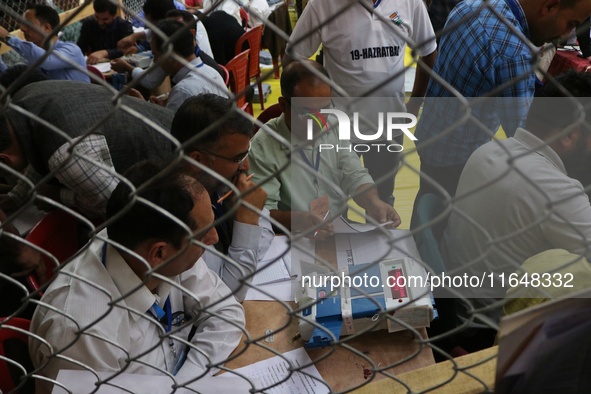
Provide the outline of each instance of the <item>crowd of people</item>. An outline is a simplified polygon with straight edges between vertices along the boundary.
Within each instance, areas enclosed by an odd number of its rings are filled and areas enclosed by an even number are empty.
[[[22,39],[0,26],[0,42],[21,55],[24,64],[8,67],[0,61],[0,261],[3,316],[19,315],[31,319],[30,354],[35,372],[50,379],[36,381],[38,392],[51,392],[58,370],[88,368],[98,371],[174,375],[179,385],[218,371],[245,333],[244,301],[254,275],[277,232],[292,232],[320,240],[333,234],[331,219],[346,214],[350,198],[365,210],[368,220],[396,229],[402,222],[394,206],[394,180],[404,153],[369,149],[366,136],[342,140],[333,117],[315,116],[339,112],[340,104],[355,97],[366,113],[392,112],[418,120],[415,143],[421,163],[418,197],[434,193],[451,206],[439,247],[448,271],[457,275],[512,274],[529,258],[556,248],[591,259],[591,209],[586,168],[591,162],[591,129],[586,115],[591,114],[591,75],[572,71],[542,82],[535,78],[540,46],[568,33],[591,16],[591,0],[463,0],[442,16],[419,0],[373,1],[310,0],[300,17],[287,46],[280,81],[279,115],[255,133],[252,118],[237,108],[225,82],[224,69],[244,28],[266,23],[270,10],[266,1],[245,1],[246,22],[236,1],[178,3],[172,0],[145,0],[141,31],[118,15],[117,5],[109,0],[93,0],[94,14],[82,20],[78,43],[59,40],[60,18],[53,6],[40,4],[28,5],[21,22]],[[35,308],[19,285],[28,274],[44,278],[42,256],[13,225],[14,219],[35,205],[43,211],[62,210],[79,215],[95,226],[78,240],[83,250],[61,268]],[[482,321],[494,327],[501,315],[503,293],[480,291],[467,294]],[[90,83],[88,67],[105,61],[129,79],[121,94],[105,83]],[[407,46],[412,50],[418,67],[409,98],[405,96],[404,57]],[[123,56],[151,49],[152,64],[144,70]],[[374,141],[402,145],[405,133],[398,129]],[[171,86],[165,97],[149,93],[168,79]],[[439,316],[450,328],[459,325],[458,315]],[[324,65],[308,59],[322,47]],[[508,139],[494,138],[501,126]]]

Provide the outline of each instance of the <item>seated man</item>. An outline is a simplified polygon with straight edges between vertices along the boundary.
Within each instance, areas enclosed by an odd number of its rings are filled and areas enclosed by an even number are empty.
[[[209,36],[213,57],[219,64],[226,65],[235,55],[235,49],[236,43],[244,33],[244,30],[239,22],[233,17],[222,11],[215,11],[208,14],[200,12],[197,13],[198,18],[203,24]]]
[[[145,161],[131,168],[125,175],[134,188],[126,182],[120,182],[108,202],[106,232],[99,233],[88,248],[66,265],[44,294],[31,323],[31,331],[49,343],[50,347],[41,341],[32,339],[29,343],[30,354],[35,368],[41,368],[39,373],[51,379],[62,369],[87,369],[115,373],[119,371],[151,375],[172,374],[176,382],[181,384],[217,370],[240,341],[244,324],[244,311],[220,279],[206,267],[201,257],[205,246],[217,243],[217,234],[213,225],[214,217],[206,190],[190,174],[177,167],[163,177],[153,178],[166,167],[152,161]],[[38,393],[50,392],[51,383],[37,380]],[[78,363],[59,357],[51,357],[53,352],[72,359]],[[135,200],[136,195],[145,201]]]
[[[179,109],[175,115],[170,132],[183,146],[186,157],[192,160],[187,164],[209,191],[216,216],[219,221],[216,226],[220,240],[215,246],[217,250],[229,258],[223,258],[218,254],[206,252],[204,259],[209,268],[216,272],[231,289],[239,301],[244,300],[248,287],[243,283],[250,281],[258,263],[265,255],[274,236],[266,209],[261,215],[267,196],[264,190],[249,180],[245,174],[249,169],[249,147],[253,132],[252,124],[242,113],[234,108],[232,100],[211,94],[206,94],[188,99]],[[240,193],[240,203],[236,209],[235,197],[227,198],[221,205],[217,200],[229,190],[228,184],[233,184]],[[254,211],[247,207],[246,203],[254,207]]]
[[[176,111],[184,101],[190,97],[205,93],[211,93],[224,97],[228,97],[228,91],[219,73],[211,67],[205,64],[201,59],[195,55],[194,37],[190,30],[183,23],[169,20],[165,20],[158,23],[157,27],[167,37],[176,37],[172,43],[174,56],[169,54],[161,64],[162,69],[170,76],[173,86],[166,101],[152,97],[151,101],[159,105],[165,106],[172,111]],[[154,62],[158,62],[166,51],[167,43],[160,34],[152,34],[151,45],[154,56]],[[184,61],[178,61],[178,56]]]
[[[0,26],[0,40],[10,46],[31,64],[36,62],[50,51],[50,55],[41,63],[40,67],[47,75],[49,79],[72,80],[90,82],[90,79],[86,72],[86,62],[80,48],[73,43],[59,41],[57,35],[48,38],[53,29],[60,24],[59,14],[52,7],[40,4],[29,4],[23,16],[24,21],[21,26],[26,42],[17,37],[11,36],[7,30]]]
[[[31,84],[21,89],[14,95],[9,108],[0,115],[0,162],[16,171],[23,172],[34,184],[50,174],[54,176],[36,187],[36,193],[73,208],[90,218],[103,217],[107,200],[119,181],[118,175],[137,162],[153,156],[160,156],[172,152],[173,146],[167,134],[174,114],[167,109],[133,98],[121,97],[121,107],[116,109],[112,102],[113,92],[105,87],[70,81],[44,81]],[[19,207],[32,197],[30,187],[22,178],[7,196],[3,196],[1,203],[4,209]],[[35,116],[53,126],[53,128],[34,120],[30,116]]]
[[[87,55],[87,64],[95,64],[104,59],[113,59],[123,56],[123,51],[117,49],[117,42],[127,36],[133,34],[133,27],[131,23],[116,15],[117,11],[117,5],[109,0],[94,0],[93,3],[95,14],[84,19],[81,27],[80,34],[77,44],[83,52]]]
[[[309,144],[300,149],[295,149],[280,142],[263,128],[253,137],[251,159],[255,182],[261,184],[268,193],[267,207],[271,213],[271,217],[289,229],[300,231],[304,231],[323,222],[323,216],[310,207],[316,201],[328,197],[330,217],[337,217],[347,203],[347,196],[351,195],[356,202],[373,218],[379,222],[393,221],[392,227],[400,225],[400,218],[394,208],[379,199],[374,182],[362,165],[358,156],[343,145],[351,146],[349,141],[339,141],[336,130],[332,129],[321,134],[315,141],[313,147]],[[298,145],[306,141],[306,119],[299,115],[299,108],[292,108],[292,98],[297,97],[305,97],[315,104],[313,108],[325,108],[331,105],[331,87],[310,71],[310,67],[329,78],[326,70],[317,62],[307,61],[307,66],[302,63],[291,63],[283,72],[280,82],[282,96],[279,101],[283,114],[279,117],[268,122],[266,126],[286,140]],[[293,152],[292,159],[303,159],[302,164],[310,166],[310,172],[299,166],[290,166],[290,152]],[[342,146],[340,150],[319,151],[319,144],[329,144]],[[330,235],[331,227],[326,225],[320,230],[322,235]],[[327,180],[337,185],[343,190],[338,190],[328,184]]]
[[[192,21],[190,29],[194,35],[195,55],[199,57],[207,64],[217,69],[213,60],[208,34],[201,22],[196,20],[191,14],[187,15],[185,9],[179,10],[171,0],[147,0],[144,4],[143,8],[146,20],[155,25],[165,18],[175,20],[181,19],[188,24],[188,17]],[[139,85],[146,89],[154,89],[161,85],[166,78],[166,74],[161,67],[151,67],[147,70],[138,67],[134,67],[122,59],[118,59],[110,63],[112,67],[116,72],[128,72],[133,79],[139,80]],[[146,29],[121,39],[116,46],[127,54],[133,53],[138,51],[138,49],[145,50],[151,49],[148,44],[145,48],[139,48],[141,45],[136,46],[136,42],[145,40],[149,43],[152,37],[152,33],[151,29]],[[217,70],[223,75],[223,71]]]
[[[589,104],[587,97],[591,96],[591,74],[569,72],[556,79],[563,89],[551,84],[544,86],[540,92],[542,97],[534,99],[526,121],[526,129],[518,128],[514,137],[501,141],[492,141],[478,148],[471,156],[462,172],[448,225],[444,233],[442,252],[448,269],[456,275],[489,275],[493,278],[486,281],[488,287],[472,292],[466,288],[466,297],[502,298],[508,286],[508,275],[514,272],[529,258],[548,249],[564,249],[568,252],[591,257],[591,205],[580,182],[570,177],[591,153],[591,132],[589,128],[589,105],[582,114],[579,105]],[[500,317],[500,309],[487,312],[492,319]],[[566,91],[577,98],[565,98],[562,91]],[[504,289],[501,282],[501,274],[505,277]],[[582,122],[578,121],[583,114],[587,116]],[[491,302],[482,300],[485,305]]]

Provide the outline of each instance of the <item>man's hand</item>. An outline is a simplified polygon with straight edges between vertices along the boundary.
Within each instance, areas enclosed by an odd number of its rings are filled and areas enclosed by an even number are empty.
[[[168,97],[154,96],[150,96],[149,98],[149,102],[161,106],[166,107]]]
[[[124,51],[128,50],[131,47],[135,47],[136,42],[137,40],[134,33],[130,35],[123,38],[117,42],[117,49]]]
[[[111,60],[110,64],[112,69],[117,72],[122,73],[128,72],[132,72],[134,68],[131,64],[124,60],[120,58],[112,60]]]
[[[309,232],[305,237],[319,240],[327,237],[333,235],[333,228],[331,223],[324,221],[322,217],[312,212],[303,212],[291,211],[291,227],[292,231]],[[318,228],[312,232],[311,228]]]
[[[91,53],[87,58],[87,64],[93,65],[98,63],[102,61],[103,60],[108,59],[108,52],[105,50],[101,50]]]
[[[394,208],[390,205],[378,199],[369,206],[365,207],[367,214],[380,223],[393,222],[385,227],[394,228],[398,227],[401,223],[400,217]]]
[[[126,95],[128,96],[137,98],[145,101],[144,97],[143,96],[140,91],[134,88],[127,88],[125,84],[124,87],[125,90],[126,88]]]
[[[4,27],[0,26],[0,40],[5,40],[8,36],[10,34]]]
[[[234,183],[241,193],[256,186],[256,188],[248,193],[242,196],[242,200],[257,208],[259,211],[264,208],[267,197],[266,191],[261,187],[257,187],[257,185],[249,179],[245,173],[241,173],[236,179]],[[258,225],[259,221],[259,213],[252,210],[241,204],[237,210],[235,216],[236,220],[240,222],[254,225]]]

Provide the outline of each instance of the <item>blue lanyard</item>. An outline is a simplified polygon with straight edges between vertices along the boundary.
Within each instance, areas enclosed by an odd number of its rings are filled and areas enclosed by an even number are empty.
[[[309,167],[315,170],[316,174],[317,174],[319,170],[320,160],[320,151],[318,151],[314,165],[311,163],[303,151],[303,149],[300,149],[299,152],[302,158]],[[314,184],[317,185],[318,183],[317,177],[315,174],[314,180]],[[312,150],[312,157],[314,154],[314,150]]]
[[[164,311],[155,301],[152,307],[146,312],[150,312],[162,325],[161,319],[166,315],[167,319],[166,329],[166,333],[171,332],[172,326],[172,310],[171,306],[170,297],[167,297],[166,302],[165,300]],[[180,356],[177,360],[175,365],[173,369],[173,375],[177,375],[176,374],[183,364],[186,358],[187,354],[187,349],[182,351]],[[106,241],[103,245],[102,250],[101,263],[106,267],[106,260],[107,244]],[[177,354],[174,345],[173,339],[169,335],[169,344],[172,354],[176,358]]]
[[[507,4],[510,8],[512,12],[517,19],[525,35],[525,36],[529,38],[529,33],[527,21],[524,14],[523,10],[519,4],[518,5],[517,0],[505,0]]]

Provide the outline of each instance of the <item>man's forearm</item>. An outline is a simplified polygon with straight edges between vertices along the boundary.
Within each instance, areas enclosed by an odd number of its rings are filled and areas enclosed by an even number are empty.
[[[369,184],[364,184],[358,187],[355,192],[353,199],[359,206],[366,209],[370,206],[375,204],[376,201],[380,201],[377,188],[374,184],[367,183]]]

